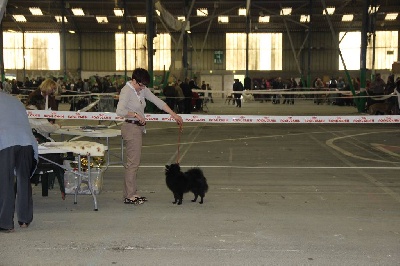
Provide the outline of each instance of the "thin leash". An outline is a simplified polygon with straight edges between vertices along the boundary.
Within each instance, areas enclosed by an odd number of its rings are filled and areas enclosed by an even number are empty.
[[[179,125],[178,137],[177,148],[177,158],[176,163],[179,164],[180,154],[180,146],[181,136],[183,129],[182,125]]]

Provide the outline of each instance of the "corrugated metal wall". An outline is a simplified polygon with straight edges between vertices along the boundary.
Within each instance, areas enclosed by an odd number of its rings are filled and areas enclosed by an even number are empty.
[[[115,56],[115,38],[113,33],[83,34],[83,35],[67,33],[66,36],[66,43],[67,73],[75,73],[90,72],[96,71],[100,72],[114,74],[116,69]],[[209,34],[208,36],[202,35],[190,34],[188,41],[188,59],[189,65],[188,76],[207,74],[215,74],[219,75],[232,74],[232,71],[225,71],[226,65],[224,57],[221,64],[214,63],[214,51],[223,51],[225,56],[225,34]],[[310,72],[312,76],[333,75],[338,75],[339,57],[338,52],[330,32],[312,32],[311,39],[311,57]],[[300,75],[292,49],[288,33],[283,33],[283,71],[250,71],[249,75],[253,77],[289,76],[300,77]],[[303,32],[292,32],[290,36],[292,40],[296,55],[299,53],[298,59],[301,71],[305,77],[308,73],[308,40],[306,40],[307,33]],[[175,58],[175,44],[172,40],[172,64],[182,61],[182,45],[178,44],[177,56]],[[182,77],[182,68],[178,66],[173,71],[175,76]],[[174,33],[173,37],[176,42],[179,38],[179,33]],[[245,74],[245,70],[237,70],[236,74],[241,75]],[[64,64],[61,62],[61,74],[64,70]],[[155,71],[156,74],[163,71]],[[27,73],[36,71],[26,71]],[[300,54],[299,51],[303,44]]]
[[[66,34],[66,47],[67,69],[70,71],[80,71],[78,70],[87,71],[115,71],[115,38],[113,33],[104,33],[100,34],[82,34],[79,38],[79,34]]]
[[[288,33],[283,33],[283,70],[291,72],[299,72],[295,58],[297,56],[300,68],[303,72],[307,72],[308,67],[309,39],[310,39],[311,62],[310,67],[312,71],[318,71],[328,72],[337,71],[339,66],[338,60],[339,56],[338,50],[330,32],[314,32],[310,35],[302,32],[298,32],[289,34],[292,41],[295,52],[294,56]]]
[[[188,38],[188,55],[189,73],[189,77],[193,73],[201,71],[225,70],[225,60],[223,60],[222,64],[214,63],[214,51],[225,51],[225,34],[219,34],[198,35],[190,34]],[[176,60],[181,62],[182,58],[182,43],[178,44],[177,55],[175,56],[176,47],[172,41],[172,63]],[[179,34],[175,34],[171,36],[177,43],[179,39]]]
[[[191,36],[190,41],[191,53],[191,57],[189,57],[193,70],[203,70],[207,71],[212,70],[223,70],[226,68],[224,59],[222,64],[218,64],[214,63],[214,51],[222,50],[223,52],[225,49],[225,34],[209,34],[208,36],[202,35],[197,35]],[[203,53],[200,52],[203,47]]]

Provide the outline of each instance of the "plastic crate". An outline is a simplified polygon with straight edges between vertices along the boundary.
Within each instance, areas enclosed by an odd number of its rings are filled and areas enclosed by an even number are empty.
[[[79,176],[77,175],[78,171],[74,169],[65,172],[64,176],[65,192],[67,194],[75,194],[76,188],[77,190],[78,184]],[[104,173],[101,168],[91,168],[91,183],[93,192],[97,195],[101,193],[103,181],[103,175]],[[80,188],[77,194],[83,194],[87,195],[91,194],[89,187],[88,176],[88,171],[82,172]]]

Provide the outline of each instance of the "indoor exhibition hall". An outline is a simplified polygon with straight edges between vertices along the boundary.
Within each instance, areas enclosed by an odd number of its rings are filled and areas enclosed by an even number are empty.
[[[400,58],[399,53],[400,1],[389,0],[123,0],[0,0],[1,37],[0,138],[0,265],[290,265],[398,265],[400,260]]]

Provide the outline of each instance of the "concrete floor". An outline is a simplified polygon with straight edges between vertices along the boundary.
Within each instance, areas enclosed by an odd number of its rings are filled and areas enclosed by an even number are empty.
[[[48,197],[42,197],[40,185],[34,188],[34,220],[28,229],[17,228],[14,234],[0,234],[0,265],[388,265],[399,265],[400,257],[400,145],[400,129],[398,124],[347,125],[223,124],[186,123],[181,137],[180,162],[183,170],[199,165],[206,175],[210,188],[203,205],[191,202],[192,195],[185,193],[183,205],[172,205],[173,197],[165,185],[164,165],[176,161],[178,130],[174,123],[160,123],[150,122],[144,140],[142,162],[138,177],[139,193],[150,200],[140,207],[122,204],[123,166],[113,165],[105,171],[102,191],[98,196],[99,211],[94,212],[92,196],[78,195],[78,204],[74,205],[71,194],[63,201],[57,188],[51,189]],[[357,114],[355,107],[317,106],[310,101],[303,101],[287,106],[255,102],[245,103],[241,109],[226,104],[221,100],[208,104],[208,114],[236,113],[300,115],[305,114],[338,115]],[[113,139],[110,147],[113,152],[118,152],[119,139]],[[67,120],[63,124],[85,124],[82,120]]]

